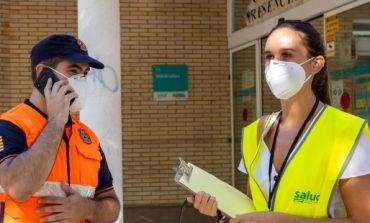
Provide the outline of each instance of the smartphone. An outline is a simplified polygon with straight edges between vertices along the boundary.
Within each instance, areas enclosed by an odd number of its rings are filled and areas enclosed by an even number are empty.
[[[43,96],[44,94],[44,90],[46,86],[48,79],[51,78],[52,82],[52,86],[58,81],[60,80],[51,69],[46,67],[47,68],[44,68],[34,83],[34,85],[39,91]]]
[[[51,78],[52,82],[52,86],[58,81],[60,80],[56,75],[53,70],[49,69],[51,68],[45,67],[47,68],[44,68],[36,80],[35,79],[34,85],[43,96],[45,96],[44,92],[48,79]],[[75,99],[75,98],[73,98],[70,103],[71,106]],[[66,94],[71,93],[71,91],[67,91]]]

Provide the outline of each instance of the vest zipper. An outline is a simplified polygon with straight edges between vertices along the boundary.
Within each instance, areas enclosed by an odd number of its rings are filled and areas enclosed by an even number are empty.
[[[64,131],[63,135],[63,139],[66,145],[66,160],[67,170],[68,184],[70,187],[70,164],[69,149],[69,141],[68,137]]]

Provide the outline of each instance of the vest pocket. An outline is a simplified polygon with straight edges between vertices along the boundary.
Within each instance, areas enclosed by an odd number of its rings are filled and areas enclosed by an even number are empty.
[[[99,150],[97,148],[93,148],[86,146],[77,146],[77,149],[80,154],[85,158],[94,160],[101,161],[102,159],[102,157]],[[86,147],[88,148],[85,148]]]
[[[80,162],[76,165],[79,166],[80,171],[79,176],[82,185],[87,185],[96,187],[98,183],[98,174],[100,167],[100,162],[102,159],[102,157],[99,150],[99,147],[95,148],[93,146],[83,145],[77,145],[77,152],[79,153],[78,157],[78,162]],[[76,175],[75,170],[74,170],[72,168],[71,173]]]

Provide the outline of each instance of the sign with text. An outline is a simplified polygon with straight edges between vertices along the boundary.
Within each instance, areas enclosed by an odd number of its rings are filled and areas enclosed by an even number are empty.
[[[159,101],[163,101],[186,100],[188,97],[188,65],[169,65],[163,64],[165,65],[152,65],[153,83],[153,92],[154,100]]]
[[[339,20],[337,15],[336,15],[326,18],[325,25],[325,29],[326,49],[326,53],[328,58],[336,56],[335,55],[335,47],[336,35],[339,30]]]
[[[285,11],[298,5],[303,3],[305,1],[303,0],[251,0],[247,10],[244,14],[245,21],[247,26],[254,24],[258,21],[274,16]]]

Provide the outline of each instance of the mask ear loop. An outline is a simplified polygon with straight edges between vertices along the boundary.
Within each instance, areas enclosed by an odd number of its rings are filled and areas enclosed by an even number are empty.
[[[317,57],[312,57],[307,60],[299,64],[301,66],[306,63],[314,59],[315,58]],[[308,80],[310,80],[313,75],[314,74],[310,74],[304,81],[304,85]]]
[[[68,77],[55,69],[48,66],[47,67],[58,74],[63,76],[64,77],[68,79]]]
[[[312,76],[313,78],[313,74],[311,74],[305,79],[304,84],[311,79]]]
[[[55,69],[48,66],[47,67],[56,73],[59,73],[57,74],[61,75],[67,79],[69,79],[70,78],[60,72]],[[73,76],[69,77],[71,78],[75,79],[79,79],[81,77],[85,77],[85,75],[83,74],[77,74]],[[76,76],[76,75],[80,75],[79,78],[74,78],[74,76]]]
[[[312,57],[303,62],[298,65],[302,65],[301,66],[304,64],[314,59],[315,58],[317,57]]]

